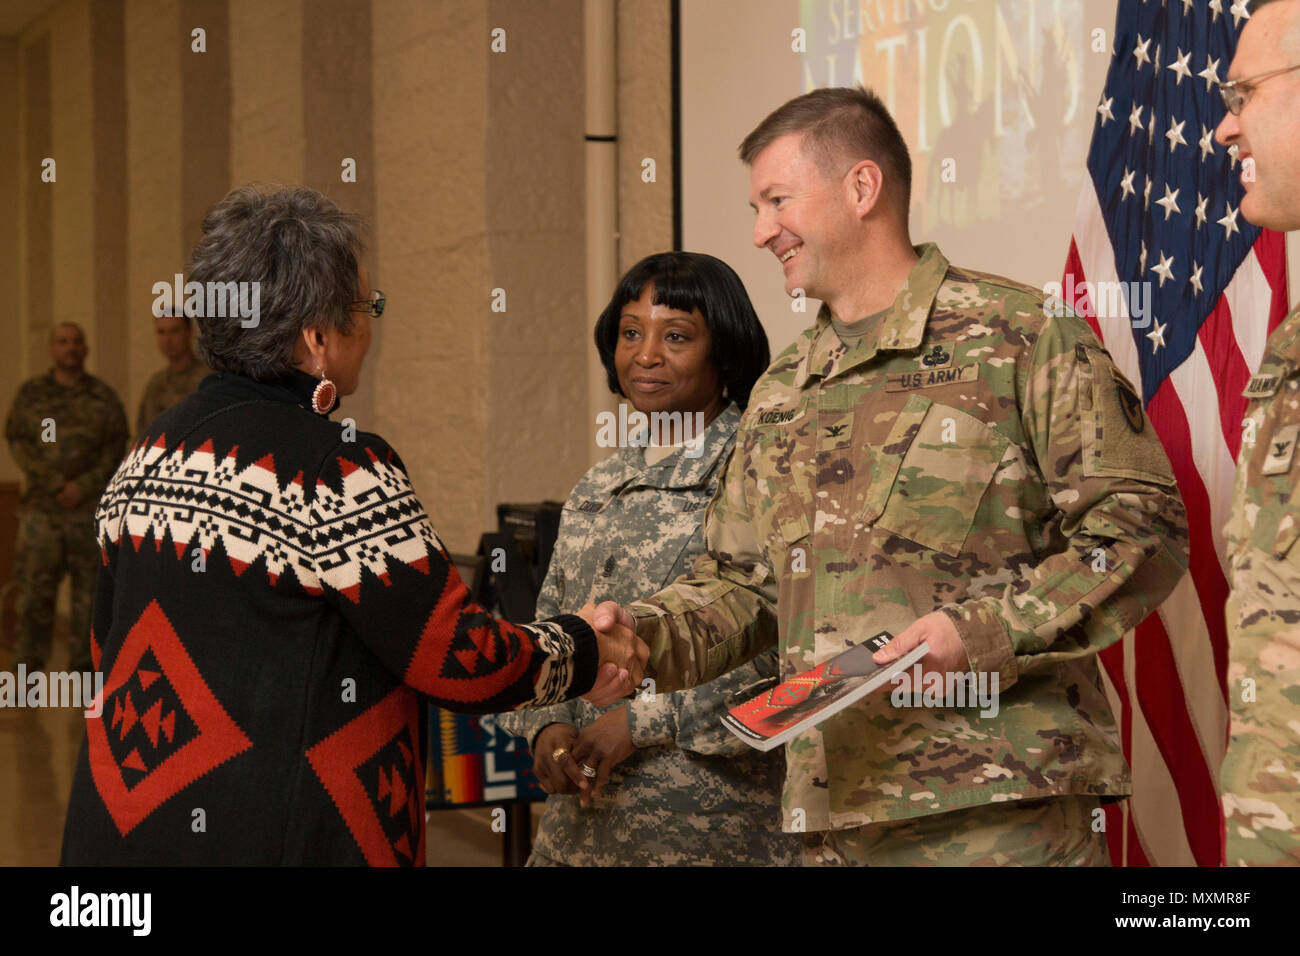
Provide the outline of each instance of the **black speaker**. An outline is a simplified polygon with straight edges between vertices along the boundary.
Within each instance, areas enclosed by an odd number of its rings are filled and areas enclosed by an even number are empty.
[[[534,620],[536,603],[556,542],[563,504],[552,500],[534,504],[502,504],[497,507],[498,529],[482,535],[476,554],[477,560],[471,594],[476,602],[514,623],[527,623]]]

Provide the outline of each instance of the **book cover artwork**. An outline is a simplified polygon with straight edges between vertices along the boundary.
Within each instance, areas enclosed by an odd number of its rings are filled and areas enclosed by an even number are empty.
[[[892,639],[893,634],[881,632],[815,667],[774,686],[748,701],[730,710],[720,718],[729,730],[757,750],[768,751],[816,725],[890,681],[894,676],[910,667],[928,653],[928,644],[924,642],[894,661],[879,666],[872,659],[872,655]]]

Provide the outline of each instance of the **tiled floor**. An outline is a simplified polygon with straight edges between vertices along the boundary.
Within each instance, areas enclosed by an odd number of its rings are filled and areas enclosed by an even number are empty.
[[[0,709],[0,866],[30,865],[49,866],[58,862],[68,794],[84,727],[83,711],[72,709]],[[429,815],[426,859],[431,866],[501,866],[503,836],[492,832],[489,809],[437,811]],[[14,672],[12,650],[0,650],[0,670]],[[66,667],[66,652],[59,649],[48,666],[54,671]],[[56,637],[57,648],[64,643]]]
[[[0,866],[57,864],[72,774],[83,734],[84,720],[82,711],[74,709],[0,708]],[[56,634],[54,659],[49,662],[50,669],[66,668],[66,651],[60,634]],[[0,670],[14,672],[12,649],[0,650]]]

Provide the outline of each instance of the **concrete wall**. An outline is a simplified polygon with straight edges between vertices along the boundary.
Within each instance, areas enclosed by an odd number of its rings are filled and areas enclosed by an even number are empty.
[[[594,426],[585,419],[591,324],[584,298],[583,0],[371,0],[64,0],[0,44],[0,203],[16,212],[16,229],[0,230],[0,287],[10,290],[0,326],[15,346],[0,353],[0,394],[7,403],[22,380],[47,369],[46,337],[53,321],[75,320],[87,330],[90,370],[120,390],[132,423],[146,379],[162,363],[154,347],[151,286],[183,271],[204,211],[233,185],[255,180],[310,185],[372,221],[367,260],[374,284],[389,295],[389,309],[379,321],[360,389],[343,411],[396,446],[449,549],[468,551],[494,522],[497,502],[562,498],[592,460]],[[669,0],[625,0],[619,4],[620,266],[672,245]],[[641,158],[656,158],[657,183],[641,182]],[[4,447],[0,452],[0,481],[19,476]],[[57,182],[41,183],[40,160],[56,159]],[[506,52],[491,52],[491,30],[506,29]],[[356,183],[340,180],[343,159],[356,160]],[[506,312],[490,309],[495,287],[506,290]],[[202,28],[207,51],[195,52],[192,31]]]

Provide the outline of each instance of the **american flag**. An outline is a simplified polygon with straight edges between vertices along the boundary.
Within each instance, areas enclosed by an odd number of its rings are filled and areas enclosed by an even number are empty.
[[[1249,225],[1240,215],[1242,164],[1212,138],[1225,109],[1217,85],[1225,80],[1238,38],[1250,15],[1247,0],[1119,0],[1109,72],[1099,103],[1087,165],[1090,175],[1081,195],[1063,283],[1066,299],[1086,316],[1124,373],[1139,384],[1149,417],[1166,449],[1189,513],[1191,570],[1164,604],[1120,644],[1101,654],[1134,780],[1134,798],[1108,809],[1107,832],[1114,863],[1130,865],[1219,865],[1223,827],[1216,785],[1227,736],[1225,601],[1228,591],[1222,530],[1227,520],[1246,401],[1240,395],[1260,362],[1268,333],[1284,318],[1287,300],[1284,236]],[[1084,283],[1149,282],[1150,298],[1099,296],[1112,287],[1078,289]]]

